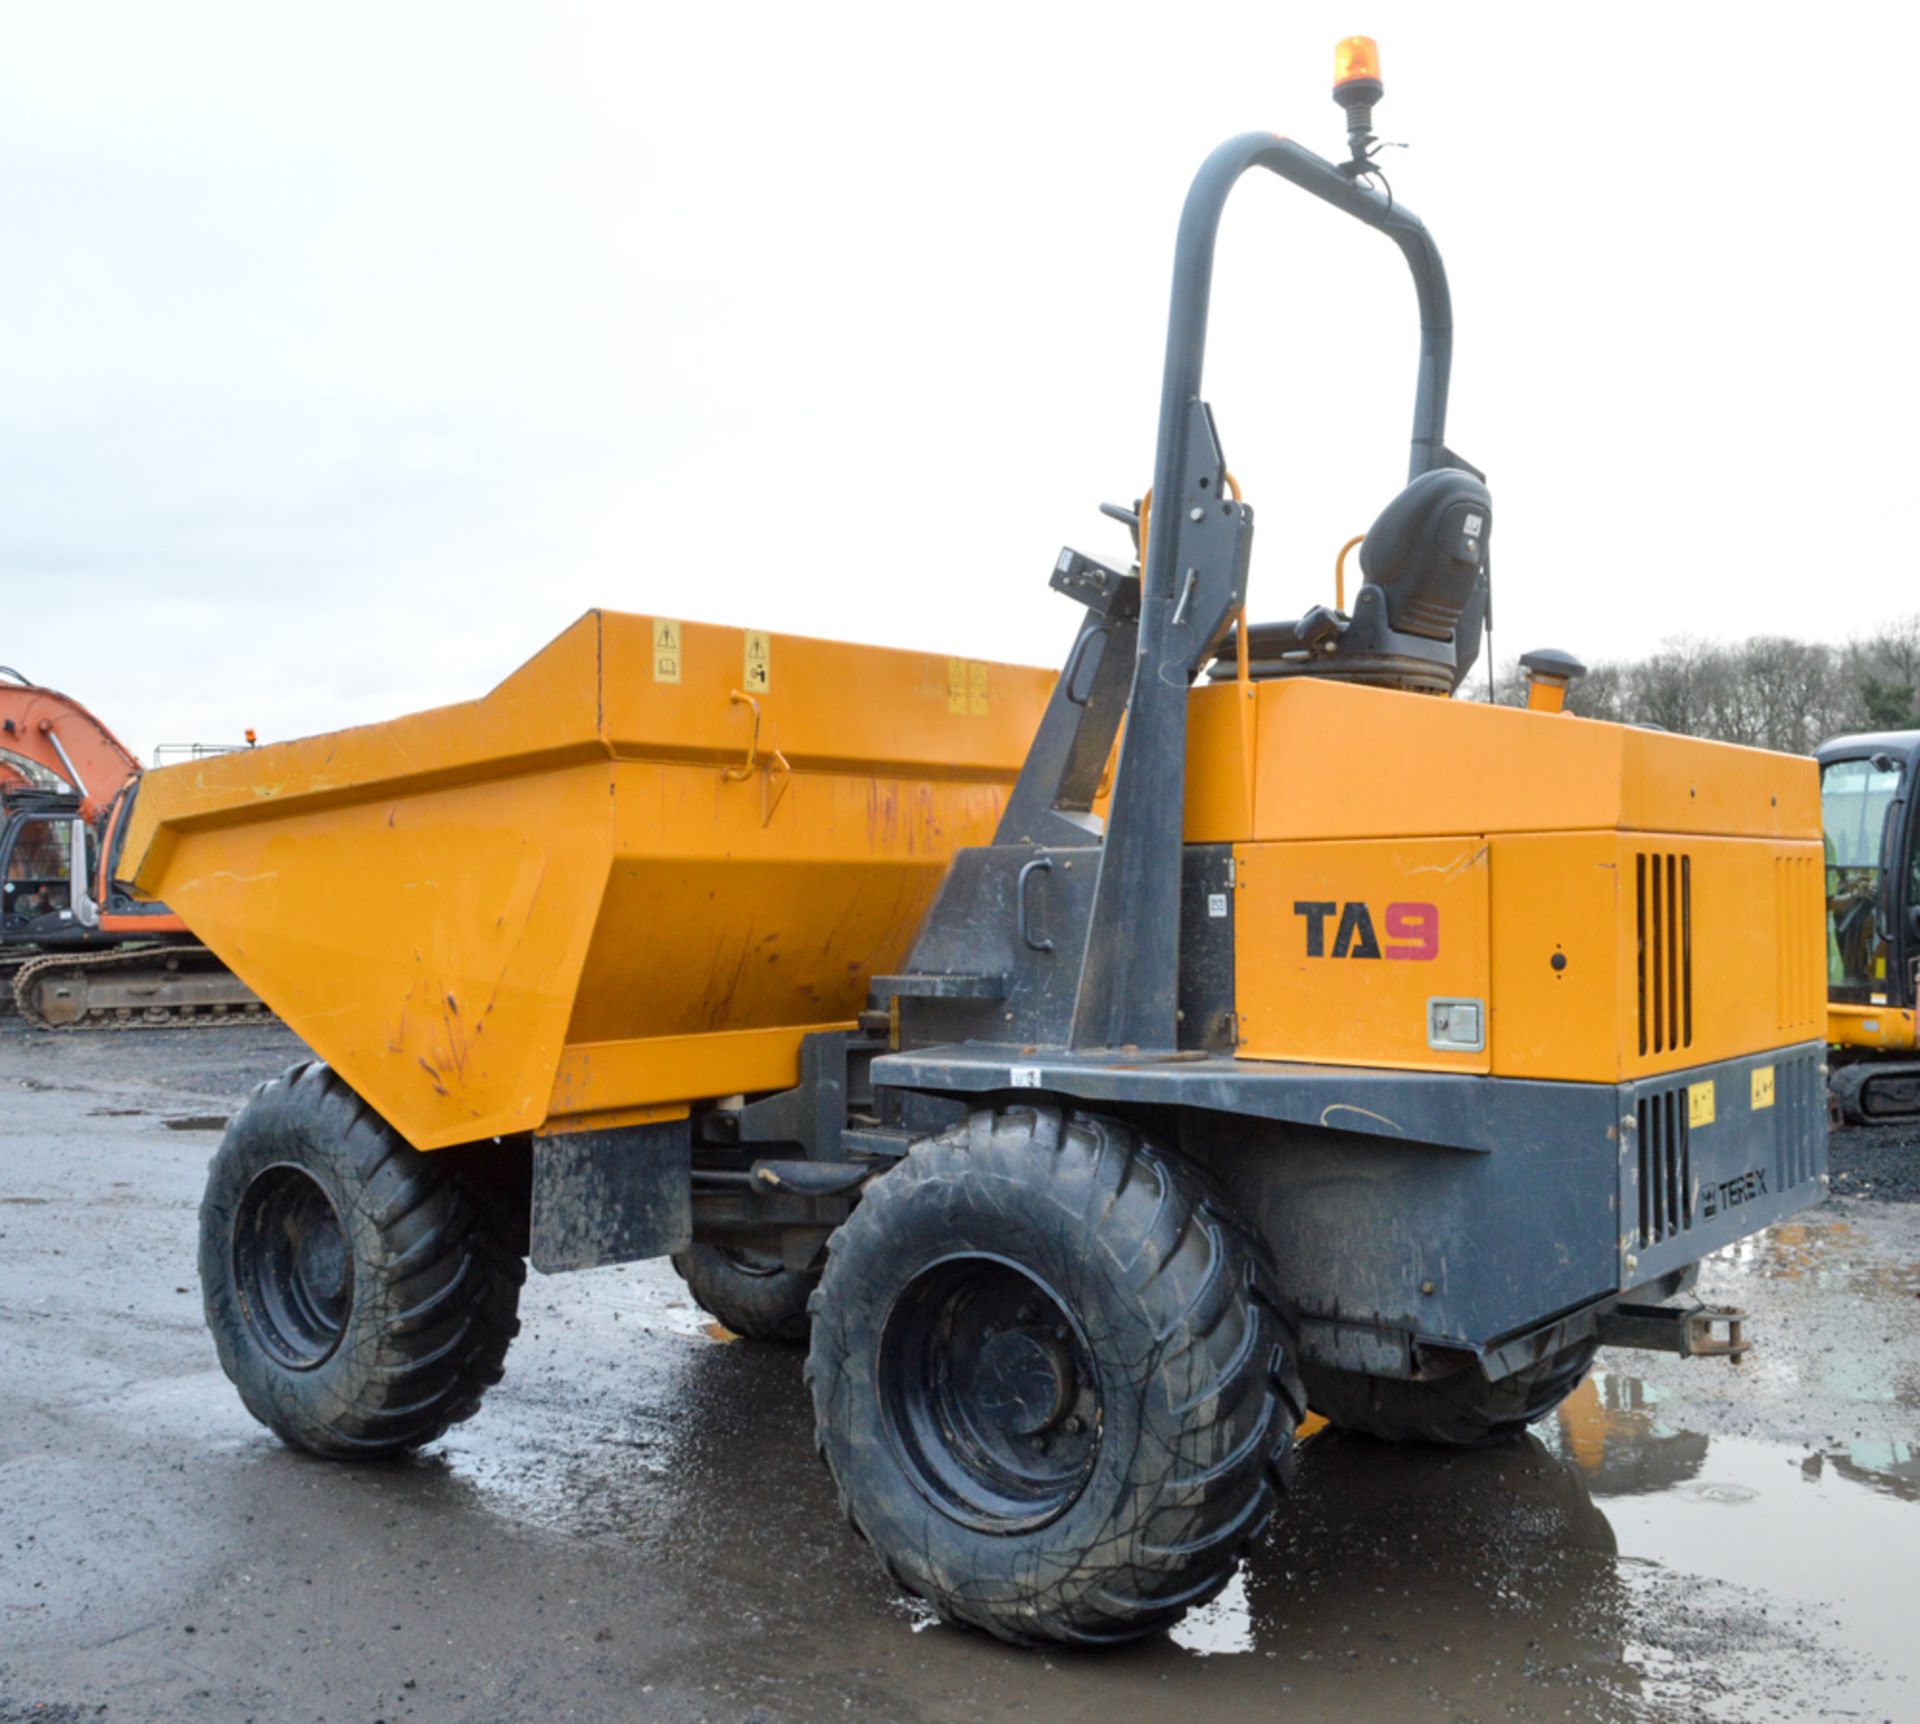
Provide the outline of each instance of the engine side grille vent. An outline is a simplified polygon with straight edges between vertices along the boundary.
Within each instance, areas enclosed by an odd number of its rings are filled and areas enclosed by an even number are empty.
[[[1691,856],[1685,853],[1644,851],[1636,855],[1639,1051],[1642,1056],[1665,1054],[1691,1047],[1693,1041],[1692,904]]]
[[[1784,1033],[1802,1032],[1810,1036],[1819,1033],[1825,1004],[1825,977],[1819,973],[1820,950],[1811,933],[1822,924],[1824,913],[1824,869],[1813,856],[1779,855],[1775,857],[1775,885],[1777,973],[1777,1028]]]
[[[1636,1108],[1639,1185],[1639,1237],[1643,1248],[1664,1242],[1690,1229],[1692,1220],[1689,1103],[1685,1085],[1639,1097]]]
[[[1776,1065],[1776,1145],[1775,1169],[1776,1191],[1787,1191],[1812,1179],[1822,1170],[1826,1101],[1820,1051],[1816,1050],[1781,1058]]]

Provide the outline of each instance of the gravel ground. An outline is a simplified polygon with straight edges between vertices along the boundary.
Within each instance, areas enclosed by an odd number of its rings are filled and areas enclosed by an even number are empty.
[[[0,1023],[0,1724],[128,1720],[338,1724],[598,1720],[940,1724],[985,1718],[1107,1724],[1118,1718],[1678,1724],[1920,1718],[1920,1647],[1909,1627],[1920,1565],[1920,1205],[1845,1197],[1709,1261],[1701,1292],[1747,1309],[1758,1349],[1739,1365],[1611,1352],[1557,1415],[1522,1442],[1475,1454],[1391,1448],[1324,1433],[1307,1441],[1296,1492],[1232,1589],[1169,1637],[1109,1655],[1022,1654],[936,1624],[894,1590],[842,1521],[813,1450],[797,1355],[716,1335],[661,1263],[530,1280],[507,1376],[476,1417],[412,1460],[341,1467],[290,1454],[248,1418],[216,1366],[193,1279],[196,1201],[221,1118],[301,1050],[283,1029],[51,1038]],[[1897,1155],[1880,1139],[1841,1152],[1863,1180],[1867,1157]]]
[[[1834,1194],[1869,1197],[1885,1203],[1920,1203],[1920,1120],[1909,1122],[1843,1128],[1830,1135],[1830,1168]]]

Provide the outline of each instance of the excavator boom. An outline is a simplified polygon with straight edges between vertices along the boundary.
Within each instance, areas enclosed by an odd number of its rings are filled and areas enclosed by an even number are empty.
[[[139,760],[98,717],[73,697],[35,683],[10,667],[0,666],[0,793],[23,788],[70,793],[79,798],[79,812],[90,823],[98,819],[124,785],[140,774]]]

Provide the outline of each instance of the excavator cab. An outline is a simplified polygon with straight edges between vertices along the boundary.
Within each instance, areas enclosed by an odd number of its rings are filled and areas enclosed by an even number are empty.
[[[39,943],[83,941],[97,920],[87,886],[89,875],[89,833],[73,798],[20,796],[0,838],[0,934]]]
[[[1912,791],[1920,766],[1920,732],[1885,732],[1836,738],[1818,750],[1826,857],[1826,946],[1833,1097],[1840,1113],[1858,1123],[1920,1113],[1920,1059],[1912,1058],[1920,1041],[1920,824]]]

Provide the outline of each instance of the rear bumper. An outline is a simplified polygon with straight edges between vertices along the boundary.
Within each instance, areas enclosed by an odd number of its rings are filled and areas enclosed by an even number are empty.
[[[1619,1289],[1642,1286],[1824,1198],[1827,1184],[1825,1046],[1812,1042],[1619,1086]]]

